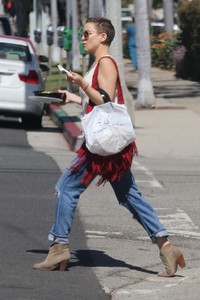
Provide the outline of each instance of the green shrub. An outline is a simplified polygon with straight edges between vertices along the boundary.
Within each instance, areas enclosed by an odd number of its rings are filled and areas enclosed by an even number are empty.
[[[179,42],[178,34],[176,34],[170,35],[165,32],[162,33],[156,36],[151,36],[151,46],[152,66],[154,66],[159,67],[165,69],[169,69],[169,70],[174,68],[174,61],[173,52],[174,50],[177,46]]]
[[[189,0],[181,0],[179,3],[178,10],[181,32],[180,37],[183,45],[186,49],[186,54],[183,63],[186,77],[195,80],[200,80],[200,66],[199,62],[200,56],[200,0],[187,1]]]

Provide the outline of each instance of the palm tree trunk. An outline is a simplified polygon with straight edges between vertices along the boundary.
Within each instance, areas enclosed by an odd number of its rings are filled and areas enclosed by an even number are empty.
[[[163,0],[164,14],[165,30],[168,34],[172,34],[173,32],[174,17],[173,16],[173,0]]]
[[[106,16],[111,20],[113,25],[115,28],[116,35],[111,47],[111,53],[116,60],[118,64],[120,75],[121,82],[124,96],[128,111],[131,118],[133,125],[134,123],[134,103],[133,98],[127,87],[125,80],[124,63],[123,59],[122,42],[122,37],[121,16],[121,0],[107,0],[106,3]]]
[[[101,0],[95,1],[97,0],[89,0],[89,16],[95,17],[99,17],[104,16],[104,12],[103,1]]]
[[[60,62],[60,48],[58,46],[58,42],[57,44],[58,38],[57,33],[58,19],[57,2],[57,0],[51,0],[50,5],[51,3],[51,16],[53,32],[53,38],[54,42],[52,46],[51,47],[51,53],[52,61],[57,63]]]
[[[71,27],[72,23],[71,25],[72,21],[71,23],[72,17],[72,0],[66,0],[66,27],[69,27],[67,28]]]
[[[152,18],[152,10],[153,0],[147,0],[147,4],[148,14],[149,22]]]
[[[25,1],[19,0],[15,0],[16,18],[17,32],[17,36],[23,37],[27,37],[27,32],[26,27],[27,23],[28,19],[27,21],[26,4],[28,4],[23,2]],[[38,5],[39,7],[39,4]]]
[[[147,0],[134,0],[135,12],[136,36],[137,53],[138,61],[138,92],[136,104],[136,108],[143,107],[150,107],[155,104],[155,100],[152,83],[151,78],[151,60],[150,39],[149,24],[148,17],[147,4]]]
[[[72,59],[72,69],[76,71],[80,70],[80,57],[79,50],[78,38],[77,36],[78,32],[77,28],[78,26],[77,9],[77,0],[73,0],[72,5],[72,16],[73,14],[72,23]]]

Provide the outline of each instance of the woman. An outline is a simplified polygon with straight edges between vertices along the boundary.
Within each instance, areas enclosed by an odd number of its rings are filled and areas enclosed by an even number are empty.
[[[53,270],[57,268],[64,270],[66,269],[70,258],[69,243],[69,235],[74,217],[74,213],[80,196],[96,176],[100,175],[99,185],[109,180],[119,202],[130,211],[147,232],[153,243],[156,243],[160,250],[160,256],[164,264],[164,270],[157,275],[162,276],[174,276],[178,265],[185,267],[184,259],[180,250],[168,241],[167,237],[168,235],[155,212],[151,206],[138,190],[133,176],[130,170],[133,156],[138,152],[134,142],[128,146],[120,153],[105,157],[90,153],[84,143],[79,150],[77,156],[65,171],[59,180],[56,186],[57,194],[57,204],[56,209],[55,222],[50,231],[48,238],[52,243],[47,257],[43,262],[35,264],[33,268],[39,270]],[[86,22],[82,36],[82,41],[84,49],[94,57],[94,62],[87,74],[83,77],[76,73],[72,72],[67,77],[70,82],[77,84],[81,88],[80,97],[67,91],[61,91],[66,97],[65,103],[70,102],[75,102],[83,105],[83,111],[87,113],[92,110],[93,106],[102,104],[106,102],[115,100],[116,92],[119,82],[119,76],[117,66],[114,60],[109,54],[109,47],[115,35],[115,31],[109,19],[102,18],[89,18]],[[123,97],[123,95],[118,93],[118,97]]]

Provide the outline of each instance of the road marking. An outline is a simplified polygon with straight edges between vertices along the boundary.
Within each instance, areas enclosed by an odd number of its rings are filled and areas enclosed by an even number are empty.
[[[162,209],[158,209],[158,213],[160,219],[161,223],[163,223],[170,235],[178,235],[186,237],[191,237],[195,238],[200,239],[200,235],[199,228],[182,209],[177,208],[177,209],[164,208]],[[159,213],[159,211],[162,212],[163,213]]]
[[[190,218],[182,209],[177,208],[156,208],[157,213],[161,223],[163,224],[170,236],[180,236],[190,238],[200,239],[200,232],[199,227],[195,225],[195,224]],[[138,239],[144,240],[148,239],[148,237],[138,237]]]
[[[180,236],[190,238],[200,239],[200,232],[199,228],[182,209],[176,208],[178,209],[166,208],[156,208],[157,213],[161,223],[163,224],[170,236]],[[88,238],[98,239],[109,238],[115,238],[120,237],[124,235],[122,232],[113,232],[101,231],[87,230],[85,231],[87,239]],[[145,240],[150,238],[146,236],[139,236],[141,237],[137,237],[137,239],[141,240]]]
[[[117,294],[121,294],[128,295],[130,294],[130,292],[126,290],[121,290],[117,291]]]
[[[110,234],[115,235],[122,235],[122,233],[120,232],[109,232],[105,231],[107,232],[101,231],[96,231],[90,230],[86,230],[87,233],[92,233],[93,234],[94,233],[98,235],[106,235]]]
[[[108,237],[112,237],[123,236],[123,233],[121,232],[108,232],[100,231],[86,230],[85,233],[86,233],[86,237],[89,238],[93,238],[100,239]]]
[[[135,289],[134,292],[139,294],[142,295],[146,295],[154,293],[160,291],[162,291],[162,289],[156,288],[154,289]]]
[[[134,162],[134,166],[133,166],[135,170],[143,171],[145,175],[149,179],[145,180],[140,180],[136,179],[136,182],[139,183],[147,184],[148,187],[150,187],[164,189],[162,185],[160,183],[154,176],[153,172],[152,172],[146,167],[140,164],[139,162],[135,161]]]

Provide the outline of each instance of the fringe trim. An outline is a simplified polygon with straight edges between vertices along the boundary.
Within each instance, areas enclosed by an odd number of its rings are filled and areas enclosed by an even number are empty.
[[[124,149],[119,153],[113,155],[107,156],[102,156],[92,153],[86,148],[85,143],[82,146],[77,152],[80,159],[78,162],[71,166],[70,169],[73,173],[84,164],[88,161],[91,162],[90,166],[85,175],[82,181],[83,184],[88,185],[95,176],[100,175],[100,178],[97,184],[98,186],[103,185],[108,181],[112,181],[119,180],[123,175],[127,169],[131,167],[133,158],[136,155],[138,155],[137,147],[135,142],[133,142]]]

